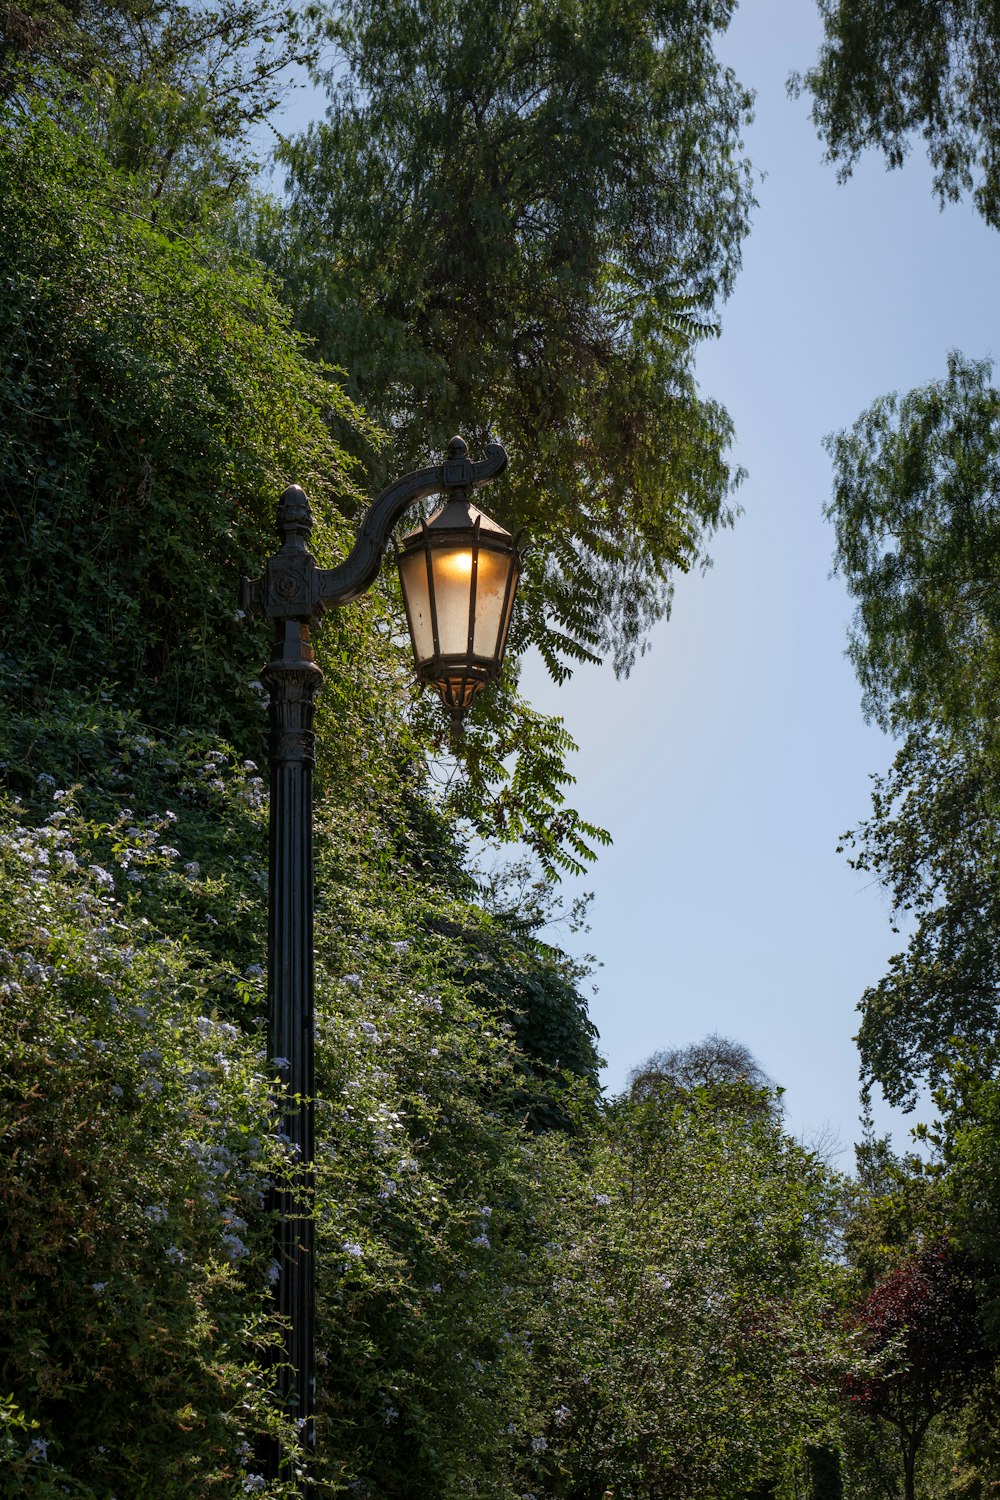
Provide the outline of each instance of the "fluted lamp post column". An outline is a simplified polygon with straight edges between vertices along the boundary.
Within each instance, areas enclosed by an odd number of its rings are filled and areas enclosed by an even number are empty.
[[[465,441],[455,438],[444,463],[403,476],[379,494],[361,524],[353,551],[336,569],[321,569],[307,549],[313,519],[301,488],[290,485],[279,501],[277,525],[282,544],[259,581],[243,580],[241,607],[274,622],[273,654],[260,676],[270,697],[269,928],[268,977],[270,1061],[283,1086],[279,1128],[298,1166],[292,1182],[274,1185],[276,1304],[286,1332],[276,1383],[284,1407],[299,1420],[307,1448],[315,1444],[315,1271],[313,1202],[314,1114],[314,1025],[312,795],[314,699],[324,679],[310,648],[310,628],[330,608],[347,604],[367,591],[376,580],[391,531],[408,508],[429,494],[442,493],[445,505],[404,539],[397,560],[419,680],[434,685],[457,724],[481,688],[499,675],[520,567],[516,539],[471,503],[470,492],[501,474],[508,460],[500,444],[489,444],[483,462],[471,463]],[[282,1457],[275,1447],[268,1456],[271,1478],[279,1475]]]

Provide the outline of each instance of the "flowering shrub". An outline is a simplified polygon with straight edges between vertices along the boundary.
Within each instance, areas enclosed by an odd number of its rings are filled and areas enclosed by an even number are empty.
[[[5,1311],[0,1386],[12,1396],[4,1424],[5,1468],[25,1495],[61,1494],[57,1480],[75,1494],[135,1496],[137,1476],[156,1473],[164,1496],[228,1495],[244,1467],[249,1436],[273,1422],[258,1364],[267,1341],[269,1235],[260,1210],[264,1173],[277,1165],[268,1133],[268,1084],[258,1037],[219,1018],[212,996],[226,987],[208,954],[167,938],[114,890],[122,874],[171,866],[172,851],[163,852],[159,820],[132,826],[116,869],[93,859],[94,839],[116,842],[117,830],[89,828],[58,788],[50,815],[37,827],[19,819],[17,806],[0,808],[0,908],[4,938],[0,958],[0,1129],[5,1170],[0,1179],[0,1283]]]

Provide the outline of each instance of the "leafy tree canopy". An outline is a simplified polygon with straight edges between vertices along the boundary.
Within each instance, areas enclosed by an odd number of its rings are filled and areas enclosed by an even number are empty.
[[[700,1042],[685,1047],[657,1051],[630,1071],[628,1079],[630,1095],[634,1100],[657,1095],[669,1096],[703,1090],[708,1097],[719,1098],[729,1090],[755,1091],[759,1093],[773,1085],[748,1047],[739,1042],[713,1033]]]
[[[39,96],[57,109],[70,111],[101,145],[114,166],[143,175],[143,193],[172,218],[202,217],[245,189],[259,161],[251,133],[265,121],[288,89],[289,64],[306,62],[311,55],[295,10],[275,0],[215,0],[187,5],[180,0],[115,0],[110,5],[88,0],[6,0],[0,7],[0,93],[26,101]]]
[[[972,361],[953,351],[946,378],[905,394],[879,398],[849,430],[827,440],[834,467],[834,496],[826,511],[836,528],[836,566],[858,604],[850,652],[865,692],[865,707],[886,728],[897,732],[917,723],[951,724],[983,731],[994,721],[995,688],[1000,659],[1000,394],[991,383],[992,363]]]
[[[950,355],[946,380],[874,403],[852,428],[829,439],[836,483],[828,514],[837,528],[837,566],[858,603],[850,651],[865,691],[865,705],[885,728],[907,735],[890,772],[875,784],[872,816],[852,836],[855,867],[875,874],[891,894],[894,910],[911,924],[906,951],[892,960],[888,974],[863,997],[860,1041],[864,1066],[896,1102],[913,1101],[915,1080],[924,1075],[936,1082],[961,1044],[994,1037],[997,1025],[996,908],[997,753],[995,707],[1000,661],[998,474],[1000,455],[1000,396],[990,383],[991,366]]]
[[[875,781],[872,815],[852,834],[854,867],[875,876],[888,891],[900,924],[906,923],[906,947],[891,959],[885,976],[863,994],[858,1040],[865,1074],[878,1080],[890,1101],[913,1107],[920,1078],[939,1085],[956,1059],[969,1047],[995,1043],[998,1033],[1000,907],[996,887],[998,851],[998,805],[997,762],[976,747],[913,731],[900,750],[888,775]]]
[[[816,64],[804,76],[791,79],[792,92],[808,91],[813,97],[812,117],[827,145],[829,160],[841,163],[841,178],[846,178],[865,147],[881,149],[890,168],[901,166],[917,133],[924,137],[934,174],[934,187],[942,204],[972,190],[978,210],[989,224],[1000,228],[1000,104],[995,83],[1000,69],[1000,14],[992,0],[817,0],[826,36]]]
[[[619,671],[627,671],[652,624],[668,610],[672,574],[703,560],[706,538],[732,520],[729,418],[718,405],[698,396],[692,345],[713,328],[719,302],[731,289],[753,198],[740,141],[751,98],[713,55],[713,31],[727,25],[733,5],[665,4],[657,0],[569,0],[483,7],[474,0],[397,1],[342,0],[327,28],[336,60],[327,75],[328,117],[282,149],[291,201],[287,214],[263,204],[245,231],[257,250],[282,273],[287,296],[324,357],[346,368],[363,405],[393,434],[382,465],[404,466],[442,448],[457,427],[475,444],[495,432],[512,450],[511,479],[494,496],[501,519],[529,530],[531,544],[516,644],[536,643],[557,679],[575,663],[611,653]]]

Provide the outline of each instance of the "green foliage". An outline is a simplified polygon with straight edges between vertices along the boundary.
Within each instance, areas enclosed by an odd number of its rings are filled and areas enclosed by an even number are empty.
[[[753,200],[739,138],[751,99],[713,55],[713,31],[727,25],[732,6],[666,5],[657,0],[576,0],[483,7],[472,0],[395,1],[387,6],[341,0],[326,27],[333,48],[327,117],[278,152],[288,172],[289,210],[262,204],[244,231],[259,254],[279,271],[300,325],[316,337],[323,356],[348,369],[354,392],[393,435],[382,462],[402,466],[442,447],[458,427],[476,444],[496,432],[512,451],[510,480],[494,494],[501,520],[527,528],[531,543],[514,643],[535,642],[556,679],[607,652],[627,672],[649,629],[669,608],[672,574],[702,561],[708,536],[732,520],[729,416],[697,393],[692,345],[715,330],[717,304],[731,289]]]
[[[231,1495],[247,1440],[271,1422],[259,1361],[266,1344],[268,1233],[259,1205],[265,1171],[281,1169],[269,1133],[268,1083],[254,1036],[218,1018],[213,995],[232,986],[208,953],[150,930],[123,893],[147,880],[160,882],[176,861],[168,846],[169,815],[99,828],[81,821],[70,794],[59,792],[44,823],[16,822],[16,809],[3,808],[2,913],[0,1080],[4,1173],[2,1181],[4,1342],[0,1383],[12,1400],[3,1494],[57,1495],[56,1479],[78,1495]],[[95,860],[110,845],[120,849],[118,864]]]
[[[94,698],[103,690],[156,724],[199,724],[238,739],[250,737],[260,707],[248,687],[260,648],[233,613],[239,577],[260,567],[274,500],[292,469],[304,479],[329,530],[343,535],[331,495],[352,493],[343,458],[329,437],[324,414],[332,408],[345,420],[360,421],[336,380],[306,361],[288,327],[288,319],[257,272],[234,265],[208,240],[168,238],[153,229],[127,178],[111,171],[97,152],[43,118],[13,123],[0,124],[0,232],[8,282],[0,311],[0,396],[7,432],[0,463],[0,545],[20,563],[0,581],[0,605],[5,621],[4,690],[9,702],[37,707],[72,662],[74,690]]]
[[[841,163],[841,177],[846,179],[864,148],[881,149],[889,167],[901,167],[917,132],[924,138],[934,174],[934,188],[942,204],[972,190],[978,210],[991,226],[1000,228],[1000,123],[995,84],[1000,62],[1000,17],[992,0],[942,0],[930,5],[908,0],[816,0],[826,35],[817,62],[802,79],[794,75],[789,86],[795,95],[806,89],[813,97],[812,117],[827,146],[829,160]]]
[[[824,1444],[810,1445],[806,1451],[810,1474],[810,1500],[843,1500],[843,1488],[839,1450]]]
[[[866,708],[886,727],[907,736],[888,776],[876,782],[872,816],[853,836],[856,867],[874,874],[890,892],[895,910],[913,924],[906,952],[893,959],[887,977],[864,997],[860,1039],[864,1065],[893,1099],[911,1101],[916,1078],[939,1079],[957,1047],[990,1039],[996,1031],[995,970],[996,769],[998,762],[994,706],[1000,677],[996,500],[1000,438],[1000,398],[990,383],[991,366],[951,354],[946,379],[900,397],[883,398],[829,443],[835,470],[835,495],[828,512],[837,527],[837,564],[858,604],[850,650],[865,691]]]
[[[115,167],[141,177],[141,191],[154,217],[202,221],[245,189],[259,163],[252,137],[288,89],[288,65],[307,62],[313,54],[301,34],[296,11],[272,0],[217,0],[187,5],[176,0],[122,0],[108,5],[79,0],[7,0],[0,8],[0,86],[4,95],[69,114],[99,144]]]
[[[594,1032],[579,990],[587,971],[540,937],[551,908],[514,873],[488,884],[472,877],[463,841],[470,827],[531,845],[544,869],[578,868],[603,834],[564,806],[566,733],[518,702],[514,664],[493,708],[474,713],[460,763],[427,767],[439,733],[407,684],[392,584],[323,623],[316,805],[318,1452],[309,1473],[266,1486],[256,1459],[261,1434],[278,1435],[295,1468],[301,1456],[273,1401],[267,1361],[277,1343],[266,1183],[294,1168],[272,1128],[280,1088],[263,1051],[267,795],[261,774],[263,630],[234,617],[237,578],[260,571],[275,495],[294,476],[311,494],[320,563],[342,556],[360,495],[348,456],[380,443],[336,374],[312,360],[263,274],[221,239],[217,204],[239,182],[243,129],[267,107],[266,8],[81,7],[5,12],[5,109],[0,122],[0,381],[4,655],[0,661],[0,1134],[2,1138],[0,1493],[35,1500],[317,1494],[488,1500],[680,1496],[735,1500],[751,1475],[778,1473],[826,1419],[841,1275],[829,1258],[834,1186],[764,1107],[722,1113],[696,1094],[682,1109],[599,1100]],[[518,177],[520,230],[555,339],[539,352],[526,300],[515,322],[522,380],[504,373],[501,329],[469,408],[481,432],[490,380],[523,431],[566,521],[583,496],[573,555],[540,549],[521,641],[555,599],[554,666],[613,628],[622,663],[663,601],[668,566],[690,564],[727,510],[726,419],[695,397],[689,349],[733,274],[749,195],[734,140],[747,101],[707,46],[723,6],[703,11],[511,12],[513,73],[486,111],[483,140]],[[399,417],[397,453],[414,442],[417,404],[441,389],[446,313],[420,303],[422,345],[407,336],[399,393],[378,411]],[[383,269],[370,240],[346,279],[366,330],[387,333]],[[548,166],[550,229],[530,219],[532,152],[548,141],[567,67],[578,70]],[[478,56],[444,48],[448,89],[482,77],[488,27],[467,11]],[[468,195],[471,242],[442,264],[474,268],[486,196]],[[406,111],[397,167],[442,121]],[[609,200],[578,262],[576,231],[595,183]],[[454,182],[490,165],[464,121]],[[444,224],[441,181],[398,198]],[[536,119],[527,103],[535,48],[550,89]],[[370,96],[374,132],[355,163],[370,164],[390,96]],[[460,371],[478,334],[470,307],[454,343]],[[525,269],[509,243],[495,263],[516,289]],[[622,546],[628,529],[659,549],[633,565]],[[432,246],[407,235],[417,280],[433,262]],[[404,236],[384,243],[385,267],[404,268]],[[537,396],[550,368],[555,377],[550,425]],[[574,569],[605,592],[572,600]],[[390,31],[413,15],[402,6],[370,21]],[[338,129],[369,106],[344,94]],[[590,178],[565,172],[587,144]],[[427,348],[427,390],[412,375]]]
[[[1000,543],[996,499],[1000,469],[1000,395],[990,383],[992,363],[971,361],[952,351],[946,379],[905,394],[879,398],[849,430],[827,439],[835,475],[834,496],[826,511],[837,531],[836,567],[858,605],[850,652],[865,692],[865,707],[885,727],[896,731],[925,722],[986,731],[992,720],[992,690],[1000,665]]]
[[[528,1486],[544,1495],[586,1495],[608,1489],[625,1500],[652,1500],[659,1495],[744,1496],[748,1474],[784,1471],[796,1440],[830,1415],[830,1378],[842,1354],[835,1329],[841,1279],[825,1252],[834,1201],[826,1174],[816,1160],[785,1136],[773,1114],[753,1109],[723,1115],[697,1096],[671,1108],[655,1097],[616,1101],[594,1146],[589,1192],[572,1231],[563,1230],[561,1264],[543,1334],[553,1362],[549,1416]]]
[[[878,1079],[889,1100],[912,1107],[920,1078],[937,1085],[967,1048],[991,1044],[997,1036],[997,941],[1000,936],[1000,909],[997,905],[997,760],[973,739],[915,731],[908,736],[887,776],[875,779],[872,815],[851,836],[853,866],[878,878],[890,895],[898,923],[907,927],[906,948],[891,959],[885,976],[862,996],[859,1044],[866,1075]]]

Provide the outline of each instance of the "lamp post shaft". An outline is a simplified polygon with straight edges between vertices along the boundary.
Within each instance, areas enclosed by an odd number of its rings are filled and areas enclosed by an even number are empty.
[[[314,1093],[314,981],[312,779],[314,760],[313,702],[324,676],[313,660],[308,624],[297,620],[277,620],[273,655],[261,675],[270,697],[269,930],[269,1051],[285,1091],[280,1128],[295,1163],[292,1178],[271,1188],[275,1223],[276,1309],[286,1321],[286,1337],[276,1384],[282,1403],[305,1424],[301,1433],[308,1448],[314,1445],[315,1385],[315,1268],[313,1206]],[[281,1465],[277,1448],[268,1457],[275,1478]]]
[[[276,520],[282,543],[259,580],[244,579],[239,597],[242,610],[271,619],[275,628],[273,654],[260,676],[269,694],[270,750],[268,999],[270,1060],[283,1086],[279,1133],[289,1145],[294,1166],[286,1180],[272,1184],[271,1203],[275,1225],[275,1306],[286,1328],[274,1386],[288,1414],[302,1421],[301,1435],[308,1449],[315,1445],[315,1257],[313,1152],[314,1148],[314,965],[312,783],[314,760],[313,702],[323,680],[310,646],[310,626],[327,610],[359,598],[376,581],[389,533],[410,505],[429,494],[462,492],[489,482],[502,472],[508,459],[500,444],[489,444],[485,460],[473,465],[464,440],[455,439],[445,462],[402,477],[380,492],[365,517],[350,555],[334,569],[320,569],[307,547],[313,523],[307,497],[298,485],[290,485],[280,498]],[[279,1443],[272,1443],[264,1456],[269,1478],[281,1477],[282,1457]]]

